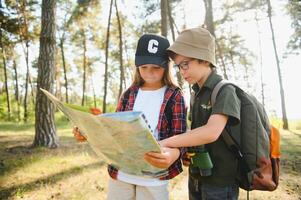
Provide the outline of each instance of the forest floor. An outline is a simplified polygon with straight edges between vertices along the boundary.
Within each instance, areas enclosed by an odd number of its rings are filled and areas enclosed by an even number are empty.
[[[97,199],[101,200],[106,198],[108,176],[105,163],[93,153],[87,143],[77,143],[73,137],[70,127],[68,124],[58,126],[57,133],[60,140],[60,147],[56,149],[38,148],[30,148],[34,137],[34,125],[18,125],[10,123],[0,123],[0,199],[16,199],[45,200],[49,199],[70,200],[88,200]],[[281,162],[280,181],[278,189],[273,192],[268,192],[254,191],[250,192],[250,199],[289,200],[301,200],[301,130],[285,131],[281,130],[281,149],[282,153]],[[187,182],[187,167],[184,172],[171,181],[169,185],[170,189],[170,200],[179,200],[188,199]],[[241,190],[239,199],[243,200],[247,198],[246,192]]]

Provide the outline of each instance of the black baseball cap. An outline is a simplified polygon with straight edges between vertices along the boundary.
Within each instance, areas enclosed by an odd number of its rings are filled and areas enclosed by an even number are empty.
[[[151,34],[145,34],[143,35],[142,35],[138,41],[138,42],[135,55],[135,63],[136,67],[138,67],[145,64],[155,64],[167,69],[169,58],[166,50],[170,45],[169,41],[165,37],[157,35]]]

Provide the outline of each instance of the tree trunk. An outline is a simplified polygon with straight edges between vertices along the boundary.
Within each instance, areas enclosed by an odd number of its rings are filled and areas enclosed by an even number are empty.
[[[127,40],[125,40],[123,41],[124,47],[124,51],[125,55],[124,56],[126,61],[126,65],[124,67],[124,77],[125,75],[124,82],[124,88],[127,88],[126,81],[126,77],[131,77],[132,80],[133,78],[133,73],[128,73],[127,67],[130,62],[128,49],[129,49],[127,44]]]
[[[123,60],[123,48],[122,31],[121,22],[120,18],[117,4],[117,0],[115,0],[115,3],[116,15],[118,23],[119,39],[119,48],[120,54],[119,58],[120,66],[120,83],[119,87],[118,100],[121,95],[123,90],[123,83],[125,79],[124,73]]]
[[[167,30],[168,22],[167,18],[168,20],[167,15],[168,17],[167,2],[169,0],[161,0],[161,4],[160,2],[161,8],[161,35],[167,37]]]
[[[40,41],[40,46],[38,63],[37,94],[36,100],[35,121],[35,136],[33,146],[45,146],[51,148],[55,148],[59,146],[58,138],[56,134],[56,130],[54,118],[54,107],[52,103],[48,99],[38,88],[43,88],[47,90],[52,93],[53,91],[54,74],[55,68],[55,55],[56,47],[55,32],[56,24],[55,26],[56,6],[56,0],[42,0],[42,9]]]
[[[171,9],[170,2],[167,0],[167,7],[168,15],[169,23],[172,35],[173,43],[175,40],[175,34],[174,27],[174,23],[172,15],[172,11]],[[176,72],[177,81],[179,85],[180,88],[182,88],[184,83],[183,79],[179,71]]]
[[[212,4],[212,0],[204,0],[205,9],[206,9],[205,21],[204,25],[205,24],[207,29],[215,38],[218,54],[215,55],[219,56],[220,61],[221,61],[223,73],[224,73],[224,78],[227,79],[228,79],[227,71],[226,66],[224,60],[222,51],[216,37],[215,32],[214,22],[213,17]]]
[[[251,85],[249,79],[249,72],[248,65],[247,64],[243,64],[245,71],[244,82],[246,83],[246,87],[249,88],[251,88]]]
[[[5,80],[4,80],[6,96],[7,106],[8,113],[7,111],[8,120],[10,120],[11,114],[10,102],[8,86],[7,70],[6,61],[6,54],[4,48],[3,42],[2,39],[3,39],[2,35],[2,31],[0,28],[0,44],[2,51],[3,66],[4,70],[4,76]]]
[[[264,90],[263,73],[263,68],[262,57],[262,53],[261,36],[259,24],[259,21],[257,16],[257,12],[256,10],[256,14],[255,18],[256,24],[258,35],[258,42],[259,50],[260,66],[260,70],[261,86],[261,92],[262,102],[261,102],[264,107],[265,105],[265,99]]]
[[[268,8],[268,13],[269,21],[272,37],[273,44],[276,61],[278,74],[280,89],[281,100],[282,110],[282,111],[283,129],[287,130],[289,129],[288,125],[288,121],[286,112],[285,99],[284,91],[282,82],[282,78],[280,66],[280,62],[279,61],[277,49],[275,39],[273,27],[272,20],[271,12],[272,8],[271,5],[270,0],[267,0]]]
[[[94,108],[97,108],[97,104],[96,97],[95,89],[93,79],[92,77],[91,82],[93,94],[93,96]]]
[[[25,87],[25,91],[23,104],[24,110],[24,119],[23,117],[24,122],[27,122],[28,118],[27,102],[28,92],[29,76],[29,67],[26,63],[26,72]],[[27,64],[28,60],[28,58],[25,54],[26,62]]]
[[[212,4],[212,0],[204,0],[205,10],[206,8],[205,12],[206,10],[205,17],[205,24],[208,31],[214,36],[215,36],[215,30],[213,17]]]
[[[24,103],[23,101],[24,107],[24,122],[27,122],[28,118],[28,109],[27,111],[28,103],[27,99],[28,97],[28,86],[30,85],[31,90],[31,94],[32,98],[31,98],[33,106],[34,104],[35,106],[35,102],[34,97],[35,99],[34,91],[34,87],[33,87],[31,75],[29,69],[29,41],[26,41],[25,44],[26,48],[23,47],[23,51],[25,56],[26,66],[26,77],[25,86]],[[22,38],[21,39],[22,41]]]
[[[31,90],[31,96],[32,104],[35,105],[35,98],[34,91],[35,91],[32,80],[31,73],[29,71],[29,42],[27,39],[26,44],[26,48],[25,55],[26,61],[26,65],[28,69],[28,73],[29,77],[28,82],[30,86]]]
[[[29,56],[28,53],[29,47],[29,43],[28,38],[29,38],[27,22],[26,7],[26,3],[25,1],[21,1],[17,4],[18,10],[17,8],[19,23],[24,25],[23,26],[19,31],[21,33],[19,34],[22,47],[25,58],[26,68],[25,90],[23,105],[24,109],[24,114],[23,118],[24,122],[27,122],[28,118],[27,104],[28,90],[28,84],[30,84],[32,93],[33,95],[33,88],[30,80],[29,67],[28,60]],[[25,42],[25,47],[24,45]]]
[[[238,79],[237,74],[237,72],[234,61],[234,56],[232,50],[230,50],[229,53],[231,64],[233,69],[235,81],[236,80]]]
[[[167,0],[167,6],[168,16],[170,28],[172,35],[172,40],[175,41],[175,36],[174,25],[174,21],[172,16],[172,12],[170,2],[171,1]]]
[[[107,112],[106,111],[106,103],[107,89],[108,73],[108,56],[109,46],[110,30],[110,26],[112,10],[113,0],[111,0],[110,5],[109,15],[108,22],[107,30],[106,41],[105,59],[105,67],[104,84],[104,89],[103,106],[103,113]]]
[[[21,120],[20,115],[20,108],[19,95],[18,80],[18,76],[17,65],[15,59],[13,61],[14,76],[15,78],[15,98],[17,105],[17,116],[19,122]]]
[[[62,101],[63,100],[62,97],[61,87],[60,76],[60,65],[55,65],[55,93],[54,93],[57,98]]]
[[[83,84],[82,97],[82,101],[81,105],[84,106],[85,102],[86,82],[87,66],[87,61],[86,54],[87,50],[86,43],[86,35],[84,29],[83,31],[83,51],[84,49],[83,56]]]
[[[65,99],[67,104],[69,102],[68,97],[68,85],[67,72],[65,59],[64,48],[64,43],[65,39],[64,37],[65,33],[64,32],[62,38],[60,38],[60,46],[59,44],[60,48],[62,57],[63,70],[64,74],[64,78],[65,84],[64,84],[66,92],[65,90]]]

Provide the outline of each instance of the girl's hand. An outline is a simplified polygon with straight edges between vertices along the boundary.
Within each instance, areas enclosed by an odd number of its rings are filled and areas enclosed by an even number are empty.
[[[165,169],[169,167],[179,158],[180,154],[180,150],[176,148],[172,148],[162,147],[161,150],[161,152],[149,152],[144,155],[144,159],[149,163],[154,166],[159,168],[163,168]]]
[[[87,140],[87,138],[81,134],[79,129],[77,128],[79,127],[74,127],[72,132],[73,132],[75,139],[79,142],[83,142]]]

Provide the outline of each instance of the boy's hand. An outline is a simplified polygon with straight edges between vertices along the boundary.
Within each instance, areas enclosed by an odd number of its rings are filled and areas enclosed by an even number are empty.
[[[180,153],[179,149],[175,148],[172,148],[162,147],[161,152],[149,152],[144,155],[144,159],[149,163],[154,166],[159,168],[163,168],[165,169],[169,167],[179,158],[180,154]]]
[[[75,139],[79,142],[83,142],[87,140],[87,138],[81,134],[79,129],[77,128],[79,127],[74,127],[72,132],[73,132]]]
[[[169,147],[166,141],[168,139],[163,139],[165,140],[158,141],[159,145],[162,147]]]

